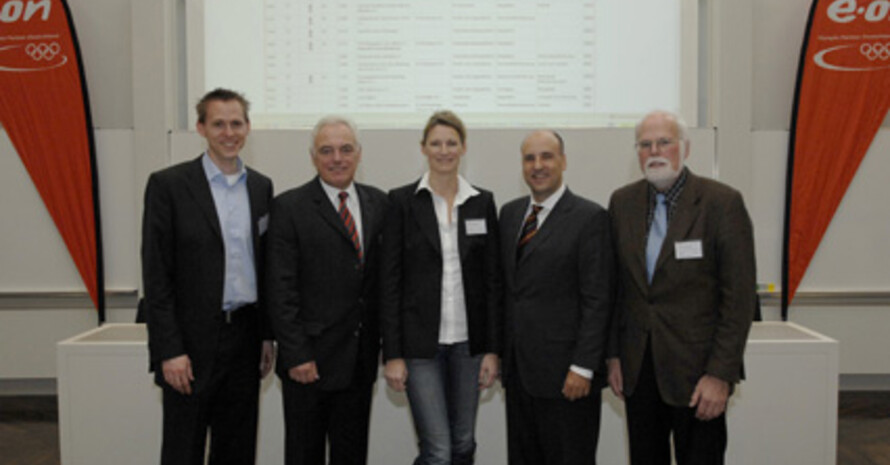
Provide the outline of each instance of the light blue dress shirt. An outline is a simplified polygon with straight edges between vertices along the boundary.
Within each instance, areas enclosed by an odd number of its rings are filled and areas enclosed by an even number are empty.
[[[202,158],[203,167],[208,180],[217,213],[225,247],[225,276],[223,296],[223,311],[230,311],[251,303],[255,303],[257,299],[256,275],[251,226],[251,216],[246,181],[247,171],[240,159],[238,163],[239,169],[238,173],[231,175],[223,174],[205,152]]]

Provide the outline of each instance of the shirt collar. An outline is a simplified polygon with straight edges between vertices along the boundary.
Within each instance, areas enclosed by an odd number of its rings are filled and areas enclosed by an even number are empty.
[[[201,158],[204,171],[208,181],[211,182],[217,178],[225,180],[226,185],[233,185],[245,177],[247,172],[245,167],[239,156],[237,160],[238,171],[236,175],[235,181],[230,183],[227,178],[227,175],[221,171],[217,165],[211,160],[206,150]]]
[[[481,193],[475,188],[464,178],[458,174],[458,190],[455,196],[454,206],[460,206],[470,198]],[[415,194],[423,190],[429,191],[431,195],[435,194],[429,183],[429,171],[427,171],[420,180],[416,189]]]
[[[319,176],[319,181],[324,191],[329,198],[334,202],[339,203],[339,194],[342,190],[349,194],[349,198],[354,199],[358,201],[357,195],[354,182],[350,182],[349,186],[345,189],[341,189],[333,186],[327,183]]]
[[[674,204],[681,193],[682,192],[688,177],[688,168],[684,167],[677,179],[670,188],[663,192],[665,196],[665,201],[670,205]],[[654,186],[649,182],[649,193],[650,203],[654,203],[658,192]]]
[[[552,194],[546,199],[542,202],[536,202],[533,196],[530,195],[530,204],[529,208],[531,208],[531,205],[539,205],[547,211],[551,211],[555,206],[564,194],[567,189],[566,184],[562,183],[560,187]]]

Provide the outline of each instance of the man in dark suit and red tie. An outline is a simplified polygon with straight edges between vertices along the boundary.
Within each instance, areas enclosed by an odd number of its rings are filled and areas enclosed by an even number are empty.
[[[332,464],[366,464],[372,386],[377,376],[380,345],[377,302],[377,274],[382,227],[387,204],[386,195],[378,189],[353,181],[362,153],[353,123],[342,117],[327,117],[318,122],[313,131],[310,155],[319,175],[304,185],[281,194],[273,202],[268,238],[268,268],[267,277],[268,307],[279,350],[277,372],[282,382],[285,422],[285,463],[289,465],[324,465],[327,454]]]
[[[273,193],[270,179],[244,165],[240,154],[250,130],[248,102],[239,93],[219,88],[205,95],[197,105],[197,132],[207,140],[208,150],[198,158],[151,174],[146,187],[142,237],[142,274],[151,366],[157,384],[163,388],[163,425],[162,464],[204,464],[206,436],[210,432],[209,464],[255,464],[260,377],[270,372],[274,354],[271,334],[262,309],[263,238],[268,222],[268,209]]]
[[[734,385],[741,379],[743,353],[755,308],[755,264],[752,225],[740,193],[724,184],[694,175],[684,164],[690,149],[686,126],[677,115],[657,110],[644,117],[636,127],[636,147],[640,166],[646,178],[615,191],[610,202],[611,223],[618,268],[618,289],[609,360],[609,384],[616,395],[625,399],[632,464],[670,464],[671,436],[677,464],[723,464],[727,440],[725,409]]]
[[[523,175],[532,195],[514,200],[503,207],[500,214],[501,245],[505,279],[505,345],[503,369],[506,395],[509,464],[514,465],[562,465],[595,463],[601,411],[601,390],[605,385],[605,355],[611,311],[612,255],[607,211],[602,207],[571,192],[563,182],[566,160],[563,141],[555,131],[535,131],[524,139],[521,149]]]

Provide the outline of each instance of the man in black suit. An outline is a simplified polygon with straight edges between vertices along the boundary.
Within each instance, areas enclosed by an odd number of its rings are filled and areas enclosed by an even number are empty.
[[[144,305],[147,322],[151,365],[157,384],[163,388],[163,427],[162,464],[203,464],[207,431],[211,434],[210,464],[254,464],[260,378],[271,370],[274,350],[262,306],[261,282],[264,258],[262,240],[268,221],[268,207],[272,197],[272,183],[268,178],[244,165],[239,155],[249,133],[248,103],[239,93],[218,88],[204,96],[197,106],[197,131],[207,140],[208,150],[199,158],[151,174],[145,192],[142,246]]]
[[[354,125],[343,117],[327,117],[314,127],[310,154],[319,176],[302,186],[281,194],[273,202],[269,233],[267,286],[270,314],[279,348],[278,374],[282,381],[286,432],[286,461],[287,465],[324,464],[328,441],[330,464],[365,464],[367,457],[369,420],[372,388],[378,369],[379,340],[377,298],[378,249],[387,201],[381,190],[352,181],[362,155]]]
[[[503,206],[500,216],[502,256],[505,272],[505,301],[506,311],[504,373],[507,398],[508,452],[510,464],[595,464],[600,418],[601,390],[605,385],[604,358],[611,308],[612,263],[607,212],[601,206],[575,195],[564,186],[562,176],[567,164],[561,137],[553,131],[536,131],[527,136],[522,143],[522,164],[524,177],[532,196],[517,199]]]

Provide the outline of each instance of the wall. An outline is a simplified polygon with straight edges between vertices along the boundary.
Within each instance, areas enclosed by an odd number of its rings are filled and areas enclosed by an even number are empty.
[[[183,0],[69,0],[79,33],[90,90],[97,139],[108,290],[124,292],[109,311],[110,321],[132,320],[133,293],[139,286],[138,254],[142,191],[148,172],[198,155],[203,142],[192,132],[179,130],[184,112],[177,103],[184,90],[180,61]],[[698,173],[713,175],[743,191],[755,223],[759,282],[779,282],[787,130],[798,57],[809,0],[701,0],[702,12],[711,19],[703,31],[708,101],[703,115],[709,123],[694,132],[691,166]],[[0,381],[53,378],[55,371],[55,342],[95,326],[95,313],[77,300],[39,311],[9,299],[9,293],[28,291],[82,291],[82,285],[49,218],[8,140],[0,135],[0,215],[14,220],[0,223],[0,294],[0,340]],[[885,158],[869,155],[800,288],[804,291],[829,290],[890,290],[882,265],[890,260],[890,248],[873,247],[890,233],[884,203],[873,201],[888,168]],[[883,304],[868,306],[795,306],[790,318],[841,340],[841,372],[849,374],[890,374],[890,361],[878,355],[890,349],[885,337],[860,337],[890,326],[890,309]],[[613,189],[638,177],[631,150],[633,131],[625,129],[564,130],[569,160],[568,184],[575,191],[605,205]],[[463,171],[470,180],[494,191],[499,203],[525,193],[519,172],[518,145],[527,128],[488,130],[471,128]],[[364,157],[359,179],[386,188],[410,182],[422,172],[423,162],[417,149],[418,129],[362,132]],[[253,131],[245,156],[249,164],[273,176],[277,193],[306,181],[314,174],[307,153],[307,131]],[[890,135],[882,133],[871,152],[890,150]],[[766,315],[776,318],[776,308],[766,308]]]

